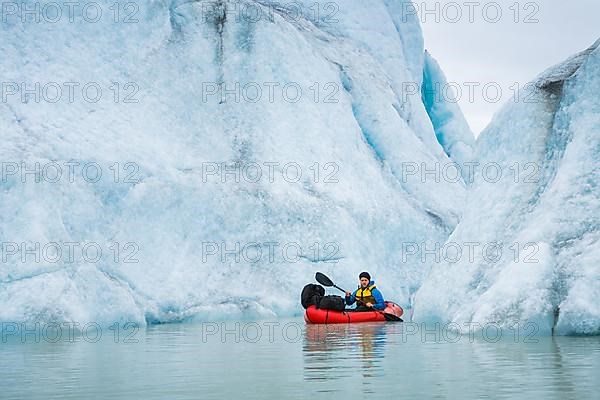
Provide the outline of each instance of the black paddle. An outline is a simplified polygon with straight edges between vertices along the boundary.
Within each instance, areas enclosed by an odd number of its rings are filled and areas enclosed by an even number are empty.
[[[321,272],[316,272],[315,278],[318,282],[324,286],[329,287],[333,287],[345,293],[346,291],[334,284],[332,280]],[[382,314],[387,321],[393,321],[404,322],[401,318],[393,314],[387,313],[377,310],[372,310]],[[357,302],[364,304],[360,299],[356,299]]]

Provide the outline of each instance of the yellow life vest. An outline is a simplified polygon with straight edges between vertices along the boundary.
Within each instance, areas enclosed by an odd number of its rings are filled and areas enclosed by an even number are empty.
[[[360,285],[356,293],[356,298],[366,304],[366,303],[370,303],[374,304],[377,302],[372,294],[372,290],[376,288],[376,287],[377,286],[373,285],[363,289]]]

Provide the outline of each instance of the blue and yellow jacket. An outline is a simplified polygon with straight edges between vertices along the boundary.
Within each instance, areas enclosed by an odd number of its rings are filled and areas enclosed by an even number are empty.
[[[346,304],[351,305],[355,303],[357,299],[361,300],[365,303],[370,302],[373,304],[373,308],[378,310],[382,310],[386,307],[383,296],[379,290],[374,286],[374,281],[370,281],[369,286],[363,290],[361,287],[355,290],[350,297],[346,297]]]

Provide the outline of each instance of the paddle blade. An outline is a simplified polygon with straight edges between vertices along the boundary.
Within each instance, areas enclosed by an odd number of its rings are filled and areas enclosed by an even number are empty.
[[[315,276],[316,281],[323,285],[323,286],[330,287],[334,286],[334,283],[325,275],[319,272],[317,272]]]
[[[387,313],[383,313],[384,317],[386,321],[400,322],[404,322],[403,319],[393,314]]]

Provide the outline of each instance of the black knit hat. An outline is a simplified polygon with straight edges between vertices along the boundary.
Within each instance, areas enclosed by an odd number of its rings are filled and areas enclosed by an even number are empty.
[[[359,279],[363,278],[363,277],[368,279],[370,282],[371,278],[371,277],[369,273],[367,272],[361,272],[359,275]]]

